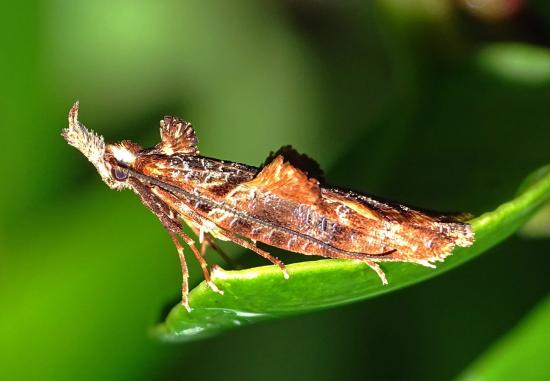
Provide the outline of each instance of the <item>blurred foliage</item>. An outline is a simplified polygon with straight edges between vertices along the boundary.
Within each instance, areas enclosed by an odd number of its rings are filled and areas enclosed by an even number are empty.
[[[540,210],[521,230],[522,236],[529,238],[535,238],[550,237],[550,204],[548,204]]]
[[[545,48],[539,48],[523,44],[495,43],[481,50],[478,57],[480,66],[486,69],[488,73],[500,76],[506,80],[515,81],[536,86],[550,82],[550,50]]]
[[[158,120],[165,114],[180,115],[195,124],[204,155],[259,165],[268,153],[287,143],[318,160],[333,184],[433,209],[470,211],[479,214],[512,197],[524,174],[549,162],[550,123],[548,69],[550,9],[546,1],[519,2],[518,9],[487,21],[449,0],[379,0],[371,2],[303,0],[209,2],[199,1],[46,1],[5,3],[0,14],[2,60],[0,169],[4,177],[0,203],[0,379],[110,380],[185,379],[267,379],[356,379],[368,373],[371,378],[440,380],[456,376],[548,294],[549,240],[514,237],[477,260],[433,280],[388,295],[338,309],[249,327],[211,340],[183,345],[162,345],[147,337],[147,330],[160,320],[161,310],[178,299],[180,278],[177,255],[162,227],[130,192],[117,193],[105,188],[91,166],[59,136],[72,101],[81,100],[81,120],[110,140],[129,138],[147,146],[158,142]],[[252,267],[263,262],[246,252],[239,260]],[[192,283],[200,282],[200,268],[191,262]],[[242,253],[237,247],[223,246],[235,256]],[[302,259],[285,253],[286,262]]]
[[[547,298],[525,317],[517,327],[500,339],[469,368],[460,378],[464,380],[489,380],[546,379],[550,373],[550,365],[547,350],[550,339],[550,298]]]

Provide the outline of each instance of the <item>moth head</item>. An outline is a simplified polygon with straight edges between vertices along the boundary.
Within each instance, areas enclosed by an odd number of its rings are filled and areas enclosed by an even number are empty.
[[[79,150],[96,168],[102,179],[110,188],[119,190],[130,187],[126,181],[128,176],[127,172],[122,167],[127,167],[131,165],[135,159],[137,152],[139,152],[139,147],[133,143],[125,141],[117,144],[112,144],[106,145],[102,136],[98,135],[93,131],[87,129],[83,124],[78,121],[79,102],[75,102],[68,115],[69,127],[63,130],[62,135],[69,144]]]
[[[136,160],[138,155],[141,150],[140,146],[128,140],[124,140],[119,143],[113,144],[109,144],[106,146],[104,158],[107,165],[110,169],[111,181],[114,185],[115,189],[119,189],[128,188],[127,180],[129,175],[126,168],[132,168]]]

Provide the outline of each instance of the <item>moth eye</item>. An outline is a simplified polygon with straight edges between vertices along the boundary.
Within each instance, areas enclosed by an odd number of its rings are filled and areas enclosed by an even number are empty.
[[[115,179],[119,181],[123,181],[127,179],[128,177],[128,172],[121,169],[117,167],[116,167],[112,169],[112,174]]]

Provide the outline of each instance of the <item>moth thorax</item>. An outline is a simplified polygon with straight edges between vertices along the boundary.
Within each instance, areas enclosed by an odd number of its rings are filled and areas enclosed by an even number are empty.
[[[118,144],[110,145],[109,144],[108,149],[117,162],[129,165],[133,164],[136,159],[138,153],[140,148],[136,145],[130,142],[125,141]]]

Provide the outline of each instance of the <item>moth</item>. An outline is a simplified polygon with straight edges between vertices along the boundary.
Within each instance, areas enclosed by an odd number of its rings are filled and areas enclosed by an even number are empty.
[[[324,185],[318,165],[305,155],[301,155],[289,147],[284,147],[269,157],[261,168],[207,157],[199,155],[195,132],[191,124],[177,117],[167,116],[160,122],[160,143],[152,148],[144,149],[132,141],[127,140],[107,145],[102,137],[89,130],[78,121],[79,102],[75,102],[68,115],[69,126],[61,133],[66,141],[83,153],[95,167],[103,180],[111,189],[131,189],[138,195],[144,205],[156,215],[170,236],[178,252],[182,270],[182,303],[189,311],[188,288],[188,273],[184,252],[184,244],[189,247],[201,266],[206,283],[215,292],[224,294],[212,280],[203,254],[208,245],[219,251],[214,239],[231,241],[258,254],[280,267],[285,278],[289,276],[284,264],[277,258],[257,246],[257,242],[306,255],[362,261],[377,273],[383,284],[387,284],[386,276],[379,264],[383,262],[408,262],[430,267],[449,256],[455,246],[468,247],[474,242],[474,234],[464,215],[427,213],[404,205],[379,200],[369,196]],[[188,224],[197,235],[201,248],[197,248],[194,240],[182,231],[182,223]]]

